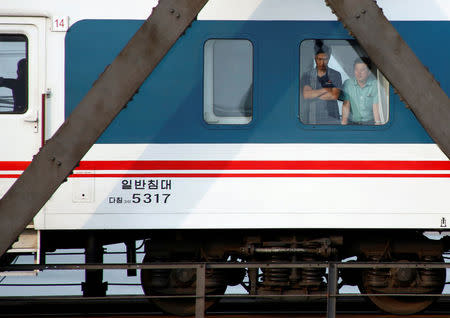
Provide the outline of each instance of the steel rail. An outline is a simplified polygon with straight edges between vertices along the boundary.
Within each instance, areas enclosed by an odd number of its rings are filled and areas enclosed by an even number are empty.
[[[205,318],[205,299],[218,298],[224,299],[229,298],[263,298],[293,299],[305,297],[310,298],[325,298],[327,301],[327,318],[336,318],[336,303],[338,298],[345,297],[423,297],[450,298],[450,294],[422,293],[418,293],[360,294],[341,294],[337,286],[338,272],[340,268],[358,269],[389,268],[425,268],[429,269],[450,268],[450,263],[433,262],[319,262],[285,263],[270,263],[266,262],[258,263],[254,262],[248,263],[209,263],[201,262],[179,263],[149,263],[139,264],[135,263],[123,264],[58,264],[36,265],[17,265],[0,268],[0,270],[22,270],[26,269],[39,270],[100,270],[137,269],[182,269],[188,268],[196,270],[196,288],[195,293],[180,296],[174,295],[140,296],[141,298],[156,299],[170,299],[191,298],[195,300],[195,318]],[[321,268],[328,269],[328,281],[326,293],[322,292],[307,294],[282,294],[258,295],[248,294],[206,295],[205,291],[206,275],[206,269],[232,269],[235,268]]]
[[[0,267],[0,272],[9,271],[40,270],[38,271],[49,270],[92,270],[99,269],[108,270],[131,269],[191,269],[203,266],[207,268],[214,269],[257,268],[327,268],[333,264],[339,268],[362,269],[374,268],[372,269],[385,268],[424,268],[429,269],[450,268],[450,263],[436,262],[309,262],[287,263],[251,262],[245,263],[189,262],[178,263],[162,262],[153,262],[151,263],[110,263],[104,264],[100,263],[80,264],[19,264],[4,266]]]
[[[15,310],[15,300],[18,306],[23,304],[25,308],[21,307],[21,311],[15,311],[14,316],[27,317],[43,316],[86,317],[97,317],[101,316],[116,317],[175,317],[171,315],[163,315],[145,299],[123,296],[119,298],[106,297],[102,299],[88,299],[80,297],[76,299],[58,298],[53,298],[30,299],[24,298],[4,302],[0,301],[0,306],[5,310],[0,313],[0,317],[11,317],[10,312]],[[325,317],[325,302],[317,302],[307,305],[300,303],[290,306],[282,303],[274,304],[261,302],[250,304],[244,307],[238,302],[224,302],[206,312],[204,317],[234,317],[270,318],[279,317]],[[368,306],[361,298],[359,302],[347,301],[346,303],[340,302],[341,305],[345,305],[344,309],[340,309],[335,317],[375,317],[382,318],[399,316],[388,314],[384,314],[374,307]],[[401,317],[421,318],[436,317],[448,317],[446,309],[442,309],[442,305],[449,305],[449,303],[442,303],[425,313],[410,315],[402,315]],[[87,311],[91,314],[86,315]]]

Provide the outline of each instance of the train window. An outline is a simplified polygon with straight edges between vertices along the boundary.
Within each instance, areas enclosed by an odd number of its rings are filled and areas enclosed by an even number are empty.
[[[387,123],[389,118],[389,83],[381,73],[371,62],[364,51],[355,40],[304,40],[300,46],[300,101],[299,116],[303,124],[324,125],[382,125]]]
[[[240,39],[213,39],[206,41],[204,48],[204,105],[203,116],[206,123],[211,124],[247,124],[252,121],[253,105],[253,47],[251,41]]]
[[[4,35],[0,35],[0,113],[23,113],[27,110],[28,98],[28,70],[27,55],[28,41],[25,35],[2,34]]]

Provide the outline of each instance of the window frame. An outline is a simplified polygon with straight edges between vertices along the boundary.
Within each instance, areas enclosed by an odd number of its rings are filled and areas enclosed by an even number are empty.
[[[353,41],[360,49],[364,51],[355,38],[332,38],[322,37],[320,38],[305,38],[301,40],[296,48],[298,67],[298,72],[296,81],[298,84],[298,96],[297,94],[298,101],[296,111],[298,124],[304,129],[334,130],[338,129],[351,130],[377,130],[389,128],[392,124],[394,117],[393,106],[394,108],[393,99],[393,87],[387,79],[375,65],[376,74],[377,74],[381,74],[381,78],[377,75],[375,80],[379,83],[381,81],[386,81],[388,85],[385,90],[385,94],[387,109],[386,113],[384,115],[388,117],[384,122],[378,125],[351,124],[343,125],[340,122],[336,124],[307,123],[302,120],[302,99],[303,101],[301,85],[302,85],[301,78],[310,69],[302,69],[302,44],[307,41],[312,41],[321,40],[325,42],[330,41],[345,41],[349,46]],[[340,105],[339,107],[340,119],[342,118],[342,110]],[[380,91],[380,87],[378,84],[378,94]],[[345,80],[342,80],[342,85],[344,84]],[[339,101],[344,102],[341,100],[337,100]]]
[[[244,37],[231,37],[219,36],[217,37],[210,37],[204,40],[203,47],[202,62],[203,68],[202,81],[203,79],[202,94],[203,101],[202,110],[202,120],[208,127],[221,128],[235,127],[237,128],[250,126],[254,122],[255,112],[255,43],[250,38]],[[213,62],[214,55],[212,49],[207,52],[208,47],[208,43],[216,43],[211,41],[234,41],[232,40],[245,41],[250,44],[251,52],[250,60],[251,80],[251,116],[217,116],[214,112],[214,105],[213,101],[214,97],[213,66],[214,60]],[[208,121],[205,115],[208,111],[210,120]],[[208,79],[212,79],[209,82]]]
[[[23,110],[24,111],[1,111],[0,109],[0,115],[6,115],[23,114],[27,112],[29,108],[29,104],[30,100],[29,95],[29,82],[30,78],[29,73],[30,68],[29,63],[30,58],[29,56],[29,52],[30,40],[26,33],[20,33],[12,32],[14,33],[5,32],[4,33],[0,33],[0,42],[23,42],[21,41],[3,41],[3,38],[8,38],[8,37],[12,38],[14,37],[21,38],[22,38],[26,41],[22,41],[25,43],[25,58],[27,61],[27,71],[26,94],[26,104]],[[11,92],[11,98],[12,96],[12,90]]]

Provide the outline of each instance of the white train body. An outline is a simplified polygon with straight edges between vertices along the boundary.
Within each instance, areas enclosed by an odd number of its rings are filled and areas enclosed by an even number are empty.
[[[350,39],[323,1],[289,1],[255,0],[238,1],[212,0],[204,8],[193,25],[179,41],[129,105],[113,123],[114,131],[95,144],[74,172],[36,216],[33,224],[39,230],[71,229],[237,229],[304,228],[445,229],[450,216],[447,194],[450,190],[450,165],[448,159],[430,139],[390,87],[388,119],[381,127],[325,127],[303,124],[299,118],[299,79],[306,70],[299,65],[299,47],[304,39]],[[114,49],[126,38],[118,27],[129,22],[137,25],[149,16],[156,1],[133,0],[121,5],[99,0],[73,2],[48,0],[36,2],[18,0],[2,3],[0,10],[0,34],[24,34],[28,40],[29,83],[27,112],[19,114],[0,113],[0,126],[3,131],[0,179],[0,190],[3,194],[19,176],[41,146],[42,138],[49,139],[64,121],[79,98],[76,81],[86,79],[79,91],[85,92],[114,56],[109,46],[95,53],[97,38],[108,33],[111,39],[120,38]],[[213,125],[205,121],[202,114],[206,71],[204,44],[208,39],[247,39],[253,46],[253,116],[249,124]],[[448,51],[447,39],[450,32],[450,6],[446,0],[422,1],[385,1],[377,1],[387,17],[401,27],[400,33],[413,48],[442,40],[443,50],[429,50],[434,56],[423,61],[432,71],[441,70],[436,75],[447,95],[450,89]],[[133,136],[133,125],[143,125],[133,114],[119,117],[132,108],[151,109],[151,124],[173,118],[175,122],[146,137]],[[172,70],[174,56],[184,56],[185,63],[200,66],[189,82],[188,70]],[[98,55],[108,56],[102,63],[86,64],[85,70],[73,61],[84,50],[89,51],[83,58]],[[408,34],[422,27],[406,27],[425,23],[427,32],[437,25],[442,34],[425,34],[434,40]],[[310,25],[329,24],[335,29],[329,34],[309,29],[306,36],[302,28]],[[176,113],[183,107],[192,109],[194,121],[181,122]],[[151,101],[152,78],[168,88]],[[297,41],[280,32],[299,25]],[[271,86],[275,79],[289,84],[285,91]],[[268,59],[285,55],[293,64],[290,69],[278,59]],[[173,89],[176,104],[171,106],[172,97],[167,92]],[[160,108],[171,108],[157,119]],[[120,135],[122,123],[129,137]],[[189,136],[191,124],[199,127]],[[94,29],[106,22],[104,30]],[[251,24],[261,24],[261,32]],[[272,99],[278,106],[271,108]],[[85,37],[84,45],[78,38]]]
[[[432,240],[422,235],[429,230],[445,231],[449,225],[450,162],[401,100],[382,73],[373,67],[362,82],[355,81],[356,68],[368,56],[321,0],[210,0],[204,8],[74,170],[35,217],[32,225],[0,260],[0,265],[10,264],[17,254],[33,253],[39,263],[46,264],[46,254],[62,248],[85,248],[85,263],[102,263],[105,244],[126,243],[128,263],[136,263],[136,240],[145,240],[145,262],[205,262],[205,294],[223,294],[228,286],[241,285],[252,295],[277,295],[271,300],[280,301],[279,295],[304,295],[307,299],[334,293],[324,267],[283,268],[265,266],[270,263],[339,262],[351,259],[364,262],[442,262],[450,247],[450,239]],[[0,197],[17,180],[46,140],[50,139],[152,11],[158,1],[134,0],[119,4],[104,0],[42,1],[13,0],[0,4],[0,148]],[[378,0],[379,7],[449,96],[450,6],[449,0]],[[440,267],[339,269],[340,284],[357,285],[379,307],[389,313],[410,314],[425,310],[445,288],[446,272]],[[176,266],[141,270],[141,282],[145,295],[198,295],[195,269]],[[195,314],[194,298],[154,299],[162,310],[178,315]],[[107,289],[101,270],[87,270],[82,288],[84,296],[105,296]],[[260,268],[220,269],[209,267],[209,262],[239,262],[261,263]],[[21,242],[30,230],[36,239],[30,248]],[[352,96],[352,89],[368,89]],[[207,299],[205,308],[219,299]],[[395,297],[407,293],[421,297]]]

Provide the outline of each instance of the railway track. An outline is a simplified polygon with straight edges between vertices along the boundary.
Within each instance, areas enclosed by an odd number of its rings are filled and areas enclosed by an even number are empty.
[[[358,294],[340,294],[335,284],[329,284],[327,290],[320,295],[311,296],[291,295],[278,296],[270,295],[205,295],[204,290],[197,290],[196,295],[188,296],[196,298],[196,305],[212,297],[217,297],[221,300],[203,314],[204,310],[197,311],[199,317],[304,317],[397,317],[393,315],[385,315],[363,296]],[[176,298],[181,296],[116,295],[104,297],[57,296],[15,297],[0,297],[0,317],[124,317],[175,317],[169,315],[165,315],[150,303],[150,298],[161,298],[165,297]],[[238,268],[242,267],[255,268],[265,267],[274,268],[293,267],[328,268],[328,282],[336,282],[337,267],[362,268],[404,267],[419,268],[448,268],[450,264],[446,263],[357,263],[312,263],[263,264],[245,263],[230,264],[202,263],[172,264],[168,263],[132,264],[72,264],[20,265],[6,266],[2,269],[11,271],[30,270],[46,271],[51,270],[85,270],[165,268],[196,268],[198,286],[202,286],[205,279],[205,268]],[[448,294],[442,296],[425,294],[421,295],[415,294],[415,296],[432,296],[440,298],[430,309],[419,315],[404,315],[398,317],[450,317],[450,298]],[[307,303],[298,299],[308,300]]]
[[[195,311],[202,314],[195,317],[329,317],[396,317],[398,316],[384,314],[363,296],[358,294],[339,294],[338,289],[331,289],[330,284],[326,292],[312,301],[309,295],[306,303],[298,300],[306,297],[294,296],[284,296],[282,301],[278,296],[259,295],[255,296],[243,295],[205,295],[204,291],[188,297],[195,297],[197,302],[213,297],[220,297],[220,302],[205,311]],[[174,317],[163,313],[150,302],[150,298],[162,298],[160,296],[124,295],[102,297],[60,296],[14,297],[0,297],[0,317],[143,317]],[[419,267],[450,267],[445,263],[410,263],[402,264],[364,263],[355,264],[343,263],[336,264],[332,263],[272,264],[205,264],[201,263],[177,264],[63,264],[41,265],[18,265],[2,267],[9,270],[42,270],[135,269],[170,267],[183,268],[197,268],[197,282],[205,281],[205,267],[274,267],[328,267],[328,278],[330,282],[336,281],[337,266],[356,267],[379,267],[394,266]],[[423,313],[414,315],[404,315],[399,317],[450,317],[450,295],[444,294],[430,309]],[[175,298],[178,296],[161,296]]]
[[[163,318],[175,318],[175,316],[162,313],[144,297],[134,296],[116,296],[103,298],[63,297],[0,297],[0,317],[90,317],[112,317],[116,318],[140,317]],[[207,311],[204,317],[211,318],[306,318],[327,318],[326,307],[326,301],[318,301],[310,303],[293,303],[251,299],[233,299],[229,298],[223,300]],[[384,318],[400,317],[405,318],[437,318],[450,317],[450,300],[446,299],[439,300],[427,311],[419,314],[398,316],[390,314],[384,314],[362,297],[341,297],[337,303],[336,318],[367,318],[371,317]]]

